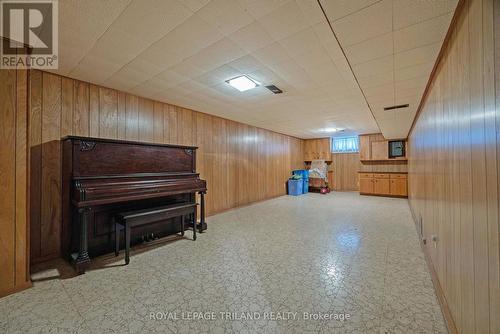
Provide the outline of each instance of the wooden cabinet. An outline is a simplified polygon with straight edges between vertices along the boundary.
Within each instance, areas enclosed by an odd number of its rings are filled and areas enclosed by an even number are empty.
[[[405,178],[397,178],[395,179],[390,179],[390,195],[397,196],[407,196],[407,179]]]
[[[385,141],[377,141],[371,142],[371,160],[384,160],[388,159],[388,141],[384,140]]]
[[[407,175],[402,173],[359,173],[359,188],[361,194],[374,195],[379,195],[403,197],[407,197]]]
[[[320,138],[318,139],[306,139],[304,143],[304,161],[320,160],[331,161],[331,138]]]
[[[384,138],[382,134],[371,134],[367,135],[359,135],[359,143],[360,161],[385,161],[406,160],[406,157],[389,158],[389,141]]]
[[[313,160],[314,152],[313,145],[314,141],[312,140],[305,140],[304,143],[304,159],[305,161],[309,161]]]
[[[362,135],[360,136],[359,137],[359,146],[360,160],[370,160],[371,158],[370,135]]]
[[[391,194],[390,187],[390,180],[387,178],[374,178],[374,193],[377,194],[383,195],[387,195]]]
[[[374,192],[374,181],[373,177],[371,178],[361,178],[360,176],[359,183],[359,189],[360,193],[365,194],[373,194]]]

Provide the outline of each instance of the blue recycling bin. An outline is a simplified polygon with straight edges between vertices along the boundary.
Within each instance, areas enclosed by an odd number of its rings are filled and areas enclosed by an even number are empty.
[[[302,194],[303,190],[303,180],[301,179],[296,180],[290,179],[288,181],[288,193],[289,195],[298,196]]]
[[[302,193],[308,193],[309,177],[309,170],[305,169],[300,169],[302,170],[293,170],[292,173],[294,175],[301,175],[302,177],[303,184],[302,189]]]

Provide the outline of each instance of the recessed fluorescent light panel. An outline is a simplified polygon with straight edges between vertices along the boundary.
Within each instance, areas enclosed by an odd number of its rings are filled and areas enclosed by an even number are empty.
[[[228,84],[237,89],[241,92],[249,90],[255,88],[259,86],[259,82],[256,81],[245,75],[242,75],[226,81]]]
[[[327,133],[338,132],[336,131],[341,131],[341,129],[329,127],[320,129],[319,128],[319,132]]]

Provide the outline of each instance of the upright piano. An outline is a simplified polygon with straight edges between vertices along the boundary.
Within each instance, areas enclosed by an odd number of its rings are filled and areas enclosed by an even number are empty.
[[[200,225],[194,216],[189,225],[202,231],[207,228],[205,220],[204,195],[207,189],[205,180],[201,180],[196,170],[196,147],[191,146],[169,145],[72,136],[62,138],[62,192],[63,219],[62,230],[62,255],[73,262],[78,272],[83,272],[92,257],[113,251],[114,229],[113,218],[118,212],[144,209],[173,204],[192,203],[196,202],[196,193],[200,194]],[[161,237],[178,232],[180,224],[174,223],[177,217],[169,220],[139,227],[133,233],[132,244],[144,241],[145,236]]]

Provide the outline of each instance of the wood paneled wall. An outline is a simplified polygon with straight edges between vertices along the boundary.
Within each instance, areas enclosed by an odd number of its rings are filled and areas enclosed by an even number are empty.
[[[31,235],[32,261],[36,262],[60,256],[61,204],[61,155],[59,139],[67,135],[74,135],[200,146],[197,155],[197,169],[209,185],[206,200],[208,215],[239,206],[285,194],[285,183],[292,169],[303,168],[303,140],[168,104],[162,103],[87,83],[39,71],[32,71],[30,83],[30,103],[31,192],[32,196],[31,225],[33,231]]]
[[[27,86],[28,74],[26,70],[9,70],[1,69],[0,74],[0,187],[1,192],[0,201],[0,297],[9,293],[23,289],[30,285],[29,274],[28,213],[28,195],[27,191],[28,175],[27,123],[28,119],[27,112]]]
[[[500,128],[500,114],[498,109],[500,61],[499,1],[491,0],[465,0],[460,5],[439,62],[432,78],[417,119],[409,137],[409,200],[417,225],[422,218],[424,237],[428,239],[425,248],[452,316],[454,324],[459,333],[500,333],[499,199],[500,149],[498,132]],[[437,242],[431,242],[431,235],[437,235]]]
[[[358,172],[360,169],[360,157],[359,153],[332,153],[332,163],[330,169],[333,173],[332,177],[333,179],[333,190],[338,191],[356,191],[359,189],[358,180]]]

